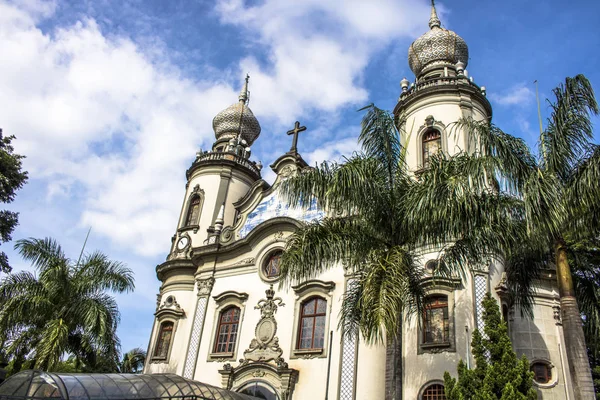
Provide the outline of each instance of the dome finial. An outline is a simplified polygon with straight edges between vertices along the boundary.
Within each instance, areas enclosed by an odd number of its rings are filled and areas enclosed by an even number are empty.
[[[240,102],[245,104],[247,102],[248,98],[248,90],[249,74],[247,74],[245,80],[245,82],[239,96],[239,100]]]
[[[436,9],[435,6],[435,0],[431,0],[432,6],[430,18],[429,22],[429,26],[432,30],[435,27],[441,27],[441,22],[437,15]]]

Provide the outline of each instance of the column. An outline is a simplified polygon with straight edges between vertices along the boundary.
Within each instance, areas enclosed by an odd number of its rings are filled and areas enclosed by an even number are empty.
[[[194,373],[196,367],[202,334],[209,297],[215,281],[213,277],[205,279],[197,279],[196,282],[198,290],[197,294],[198,297],[188,349],[185,361],[183,375],[186,378],[193,379]]]

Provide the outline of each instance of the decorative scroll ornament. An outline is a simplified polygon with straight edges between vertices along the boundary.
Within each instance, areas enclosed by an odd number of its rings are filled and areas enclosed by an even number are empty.
[[[169,295],[155,313],[156,316],[159,317],[166,315],[170,315],[173,317],[179,318],[185,315],[184,311],[181,307],[176,300],[175,296]]]
[[[275,336],[277,331],[277,324],[274,317],[278,308],[285,305],[280,297],[274,297],[275,292],[272,284],[266,292],[266,299],[261,299],[255,307],[255,309],[259,309],[261,313],[261,317],[255,329],[255,337],[251,342],[249,347],[244,353],[244,359],[239,360],[242,366],[252,361],[257,362],[263,362],[274,361],[278,366],[287,368],[287,365],[281,356],[284,351],[280,348],[278,338]]]

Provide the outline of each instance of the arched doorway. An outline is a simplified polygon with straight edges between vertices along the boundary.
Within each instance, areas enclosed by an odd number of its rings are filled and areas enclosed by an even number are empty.
[[[239,393],[244,394],[250,395],[260,399],[271,400],[280,400],[280,398],[277,394],[275,390],[268,384],[262,381],[251,381],[242,386],[238,391]]]

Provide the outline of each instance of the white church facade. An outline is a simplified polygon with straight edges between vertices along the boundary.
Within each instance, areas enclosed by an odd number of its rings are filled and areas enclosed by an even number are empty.
[[[427,310],[418,325],[414,318],[404,325],[402,349],[383,345],[367,345],[357,337],[344,336],[338,325],[342,297],[351,279],[339,265],[318,277],[285,290],[278,290],[279,257],[289,236],[303,223],[324,216],[319,209],[300,210],[289,206],[278,198],[278,184],[307,165],[296,149],[299,124],[290,132],[295,136],[291,150],[273,161],[271,167],[278,177],[271,186],[261,178],[262,164],[250,160],[250,146],[259,137],[261,126],[248,106],[248,77],[237,102],[221,112],[212,120],[216,138],[211,151],[200,152],[186,173],[187,183],[181,211],[167,260],[156,268],[161,283],[144,373],[168,372],[265,399],[387,399],[386,387],[401,379],[404,399],[443,400],[443,371],[455,372],[460,359],[474,365],[470,347],[472,331],[482,324],[481,300],[488,291],[500,302],[517,355],[526,354],[535,373],[535,385],[542,400],[571,398],[554,271],[548,271],[537,284],[533,319],[527,319],[504,304],[503,264],[495,262],[466,278],[433,281],[429,275],[422,276],[427,287]],[[466,133],[449,127],[462,117],[491,121],[492,109],[484,90],[467,75],[468,46],[456,33],[442,28],[433,6],[428,31],[409,47],[409,64],[417,79],[412,83],[404,78],[394,115],[413,131],[402,140],[407,148],[409,165],[414,171],[426,167],[429,155],[439,151],[451,154],[467,148],[470,141]],[[434,252],[422,255],[424,266],[438,255]]]

